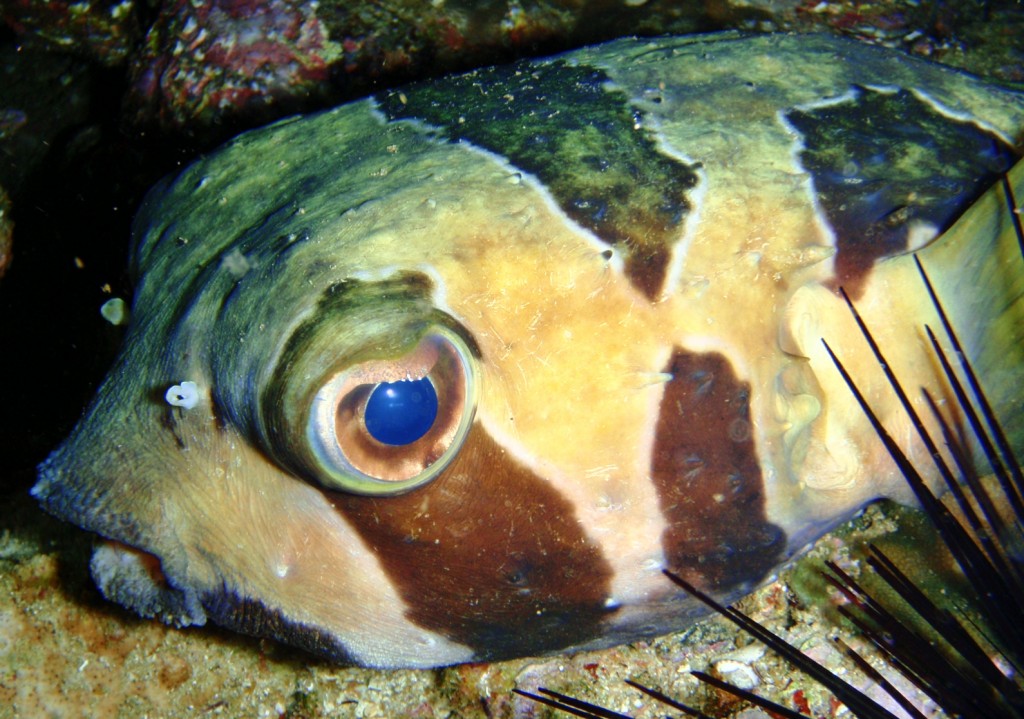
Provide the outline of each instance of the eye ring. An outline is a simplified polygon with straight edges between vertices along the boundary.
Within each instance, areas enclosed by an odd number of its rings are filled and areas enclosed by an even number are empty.
[[[365,361],[335,374],[316,392],[309,411],[306,435],[324,485],[332,489],[373,496],[389,496],[410,491],[435,479],[458,453],[472,425],[476,403],[476,376],[474,356],[462,338],[450,329],[436,325],[424,335],[413,350],[402,357]],[[437,397],[432,417],[411,418],[403,416],[395,419],[406,428],[374,431],[373,400],[383,386],[402,391],[417,389]],[[408,398],[401,398],[391,409],[401,414],[408,410]],[[371,408],[370,428],[367,422],[367,406]],[[407,383],[418,383],[416,387],[400,387]]]

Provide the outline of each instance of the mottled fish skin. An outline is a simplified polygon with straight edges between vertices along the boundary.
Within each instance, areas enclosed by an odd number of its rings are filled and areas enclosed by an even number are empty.
[[[660,574],[667,567],[720,596],[734,598],[756,586],[813,539],[879,495],[907,499],[900,478],[820,345],[824,336],[856,375],[887,426],[921,455],[836,290],[847,287],[908,386],[944,391],[924,350],[922,322],[936,323],[907,254],[950,225],[1005,168],[1024,131],[1024,96],[900,54],[828,37],[721,35],[613,42],[561,55],[424,83],[244,134],[152,191],[138,216],[132,264],[138,283],[123,351],[75,432],[43,463],[34,493],[48,511],[108,538],[92,559],[93,575],[108,598],[178,626],[213,622],[362,665],[424,667],[614,644],[680,629],[699,611]],[[920,252],[1020,450],[1023,281],[1003,243],[999,203],[987,194],[955,229]],[[439,393],[440,416],[425,436],[407,445],[377,443],[361,425],[367,386],[421,375],[429,366]]]

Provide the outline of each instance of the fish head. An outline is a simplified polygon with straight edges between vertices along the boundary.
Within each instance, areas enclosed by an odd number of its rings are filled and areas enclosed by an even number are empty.
[[[731,35],[706,44],[693,40],[629,41],[416,86],[246,133],[151,192],[137,218],[132,265],[138,283],[123,351],[75,432],[43,463],[34,493],[48,510],[114,541],[94,554],[92,572],[106,595],[144,615],[183,625],[215,622],[249,633],[275,637],[342,661],[378,666],[433,666],[605,645],[653,635],[690,623],[698,608],[661,576],[667,567],[722,597],[743,595],[813,538],[876,496],[897,493],[894,470],[819,345],[825,334],[859,356],[840,283],[898,340],[926,312],[876,260],[898,251],[851,251],[848,240],[865,225],[842,201],[875,208],[892,183],[847,197],[834,188],[876,182],[872,174],[829,175],[836,162],[809,140],[840,106],[887,101],[897,92],[808,75],[810,85],[774,80],[780,55],[812,66],[838,49],[829,39],[742,39]],[[950,73],[839,42],[852,57],[833,61],[832,75],[897,68],[915,83],[930,82],[966,107],[1015,107],[995,121],[996,137],[1024,124],[1024,102]],[[897,365],[931,379],[933,370],[914,348]],[[709,81],[721,94],[704,106],[696,101]],[[722,65],[703,62],[710,47]]]

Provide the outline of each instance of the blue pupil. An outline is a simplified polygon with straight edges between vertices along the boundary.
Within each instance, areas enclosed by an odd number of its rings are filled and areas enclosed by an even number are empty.
[[[371,393],[366,404],[364,418],[366,429],[374,439],[384,444],[401,446],[410,444],[418,440],[428,432],[437,417],[438,407],[437,395],[433,385],[426,377],[418,380],[407,380],[379,383]]]

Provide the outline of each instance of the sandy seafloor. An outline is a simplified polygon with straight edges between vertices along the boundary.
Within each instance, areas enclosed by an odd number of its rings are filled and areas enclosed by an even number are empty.
[[[601,651],[432,670],[388,671],[340,667],[269,641],[242,637],[213,627],[178,630],[138,618],[99,597],[84,570],[92,539],[83,532],[44,518],[27,498],[6,504],[0,543],[0,717],[182,717],[500,718],[565,716],[512,694],[513,687],[531,691],[543,685],[639,718],[666,716],[666,709],[622,683],[628,677],[723,717],[768,717],[767,713],[735,702],[699,684],[688,671],[703,670],[818,717],[848,716],[849,712],[812,681],[796,673],[778,657],[719,618],[708,619],[686,631],[647,642]],[[860,648],[860,640],[838,627],[830,593],[824,590],[816,572],[828,557],[855,574],[861,564],[852,548],[866,541],[881,541],[906,566],[942,566],[942,557],[921,557],[918,547],[936,545],[919,518],[903,518],[898,534],[891,507],[874,505],[840,532],[823,538],[805,558],[738,606],[856,685],[878,692],[831,643],[835,635]]]
[[[236,717],[491,718],[565,716],[513,695],[512,688],[531,690],[544,686],[596,702],[639,719],[675,715],[622,683],[629,677],[722,717],[767,717],[768,713],[739,704],[701,686],[688,672],[703,669],[819,718],[850,715],[820,688],[720,619],[709,619],[684,632],[652,641],[603,651],[427,671],[384,671],[339,667],[275,643],[235,635],[213,627],[178,630],[139,618],[101,599],[86,570],[93,537],[45,516],[24,492],[0,495],[0,717]],[[839,633],[856,648],[863,644],[837,625],[833,602],[814,574],[827,557],[854,571],[860,566],[853,548],[865,541],[888,541],[890,550],[929,574],[944,563],[940,557],[918,557],[919,548],[936,545],[934,537],[923,536],[919,521],[902,522],[900,531],[884,509],[874,505],[842,532],[824,537],[807,557],[739,606],[852,682],[876,691],[835,648],[830,639]],[[984,72],[990,66],[982,59],[958,52],[945,59]],[[936,584],[942,592],[957,596],[947,574]]]

